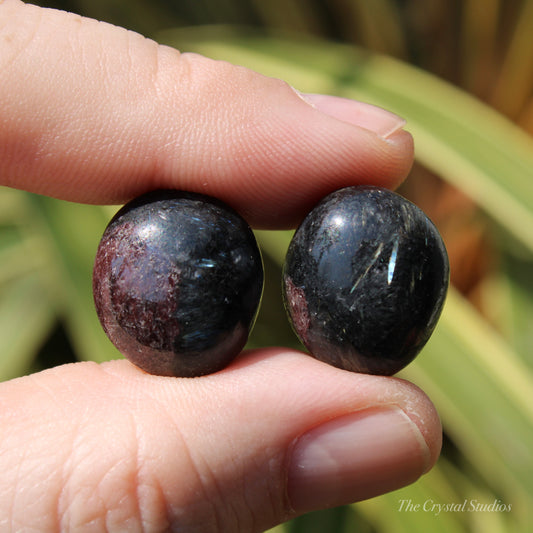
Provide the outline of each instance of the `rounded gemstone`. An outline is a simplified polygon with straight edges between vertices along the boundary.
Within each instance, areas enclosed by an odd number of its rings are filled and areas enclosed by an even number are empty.
[[[445,247],[437,228],[418,207],[394,192],[377,187],[361,186],[341,189],[324,198],[306,217],[297,230],[289,247],[283,270],[283,291],[285,307],[295,332],[314,357],[337,367],[353,371],[375,374],[392,375],[412,361],[426,343],[435,328],[444,303],[449,281],[449,264]]]
[[[243,349],[256,316],[263,288],[263,269],[261,256],[253,232],[241,216],[228,206],[213,198],[198,194],[164,190],[146,194],[125,205],[110,222],[103,235],[96,256],[93,275],[93,291],[98,316],[107,335],[126,358],[147,372],[158,375],[191,377],[212,373],[226,366]]]

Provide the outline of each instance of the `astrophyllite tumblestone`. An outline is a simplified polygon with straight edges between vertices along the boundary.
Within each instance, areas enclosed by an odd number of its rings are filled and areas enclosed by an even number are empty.
[[[142,196],[125,205],[110,222],[103,235],[96,255],[93,277],[93,291],[98,316],[107,335],[126,358],[147,372],[158,375],[191,377],[211,373],[221,369],[234,359],[244,346],[257,313],[263,286],[263,269],[261,255],[251,229],[238,213],[218,200],[203,195],[177,191],[156,191]]]
[[[444,303],[449,281],[449,264],[445,247],[437,228],[419,208],[396,193],[376,187],[361,186],[341,189],[324,198],[307,216],[297,230],[289,247],[283,270],[284,301],[293,329],[314,357],[337,367],[353,371],[375,374],[392,375],[412,361],[426,343],[435,328]]]

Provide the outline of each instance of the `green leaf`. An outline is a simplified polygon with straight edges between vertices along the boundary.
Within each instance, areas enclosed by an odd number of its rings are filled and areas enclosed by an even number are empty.
[[[254,232],[258,242],[262,251],[268,255],[281,266],[283,264],[287,250],[293,235],[295,231],[277,231],[255,230]]]
[[[285,524],[280,524],[282,525],[275,526],[275,527],[270,529],[266,532],[264,533],[288,533],[288,526]]]
[[[3,288],[0,293],[0,380],[7,380],[23,375],[31,365],[40,347],[48,335],[55,320],[54,312],[42,287],[41,279],[35,275],[19,279]]]
[[[500,335],[485,322],[466,300],[451,289],[441,321],[427,346],[414,363],[404,370],[401,375],[410,379],[422,387],[436,404],[446,432],[464,454],[468,462],[485,481],[518,508],[533,492],[533,458],[530,453],[533,446],[533,408],[531,402],[533,395],[533,377],[531,371]]]
[[[418,481],[404,488],[354,505],[355,508],[365,516],[381,531],[385,532],[392,531],[396,533],[446,533],[450,532],[461,533],[467,531],[461,520],[461,515],[452,513],[444,513],[436,518],[433,504],[439,504],[460,502],[462,498],[456,493],[436,490],[434,479],[442,476],[440,470],[437,469]],[[439,480],[438,482],[448,486],[446,481]]]
[[[22,235],[18,228],[0,228],[0,287],[15,280],[29,275],[37,270],[46,268],[47,264],[46,252],[43,248],[42,243],[37,235]]]
[[[533,258],[523,257],[516,254],[503,252],[502,255],[500,276],[495,280],[493,290],[497,294],[494,300],[499,302],[496,316],[498,324],[502,324],[502,329],[514,348],[528,365],[533,369],[533,280],[531,274],[533,270]]]
[[[477,531],[500,533],[506,532],[515,533],[528,531],[528,524],[516,510],[517,500],[505,501],[491,493],[481,484],[472,480],[446,459],[442,457],[435,468],[416,482],[398,490],[352,505],[369,520],[379,531],[400,533],[451,532],[457,533]],[[493,504],[493,511],[482,510]]]
[[[120,353],[116,350],[103,331],[96,314],[92,294],[92,270],[98,243],[108,221],[107,210],[99,207],[72,203],[35,195],[32,197],[35,208],[42,219],[46,234],[54,254],[56,272],[53,277],[56,296],[56,304],[69,333],[70,340],[80,360],[92,360],[98,362],[120,357]]]

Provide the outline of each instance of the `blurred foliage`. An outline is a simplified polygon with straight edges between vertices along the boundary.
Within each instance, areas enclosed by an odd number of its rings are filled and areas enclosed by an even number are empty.
[[[64,9],[124,26],[175,46],[245,65],[268,75],[285,79],[303,91],[329,93],[361,99],[386,107],[406,118],[417,145],[417,163],[400,191],[424,209],[438,225],[450,253],[453,285],[440,324],[421,356],[400,374],[421,386],[434,401],[442,418],[446,438],[442,455],[433,471],[409,487],[354,505],[311,514],[274,529],[281,532],[529,532],[533,526],[533,406],[533,140],[533,1],[529,0],[229,0],[57,0],[38,4]],[[87,359],[101,361],[120,356],[102,332],[93,309],[91,290],[91,268],[98,241],[114,208],[76,205],[8,189],[0,189],[0,379],[7,379],[62,362]],[[267,274],[263,306],[249,345],[254,346],[279,345],[299,346],[284,317],[280,294],[280,269],[291,232],[258,232]],[[467,512],[473,503],[511,505],[511,512]],[[466,503],[467,510],[436,513],[428,508],[432,504]],[[428,507],[415,513],[401,508],[401,501]]]

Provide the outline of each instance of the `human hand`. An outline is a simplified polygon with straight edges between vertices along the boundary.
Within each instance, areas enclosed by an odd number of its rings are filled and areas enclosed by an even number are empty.
[[[100,365],[79,362],[0,384],[0,530],[151,531],[260,531],[305,512],[368,498],[412,482],[433,466],[441,447],[441,426],[430,400],[412,384],[396,378],[355,374],[333,368],[296,351],[274,348],[243,353],[227,370],[192,380],[147,375],[123,359]],[[412,139],[396,116],[360,103],[315,95],[302,97],[285,84],[228,64],[164,48],[131,32],[69,14],[23,4],[17,0],[0,0],[0,183],[78,202],[120,203],[153,188],[179,188],[206,193],[226,201],[258,228],[292,227],[321,196],[342,186],[365,183],[394,187],[405,177],[412,163]]]

